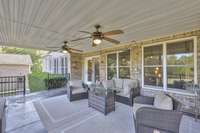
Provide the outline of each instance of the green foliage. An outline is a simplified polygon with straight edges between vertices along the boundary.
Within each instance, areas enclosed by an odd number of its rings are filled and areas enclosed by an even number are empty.
[[[38,50],[34,49],[17,48],[13,47],[3,47],[2,50],[3,53],[16,54],[21,54],[30,55],[32,60],[33,66],[31,68],[32,72],[42,72],[42,63],[41,54],[39,54]]]
[[[45,79],[49,78],[48,77],[48,73],[41,72],[39,73],[34,72],[34,73],[28,75],[29,81],[29,87],[31,92],[41,91],[42,90],[46,90],[47,88],[45,84]]]
[[[50,83],[50,88],[58,88],[63,87],[66,81],[66,80],[63,76],[62,74],[50,74],[49,78],[48,75],[48,73],[42,72],[35,72],[33,73],[28,75],[29,81],[29,87],[31,92],[35,92],[39,91],[46,90],[48,89],[47,85],[47,81],[49,80],[51,84]]]

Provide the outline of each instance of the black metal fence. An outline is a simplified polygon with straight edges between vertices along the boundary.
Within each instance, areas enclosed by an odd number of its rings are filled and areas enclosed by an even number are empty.
[[[6,96],[21,95],[25,95],[26,91],[26,77],[24,76],[8,76],[6,77],[0,77],[0,96]]]
[[[48,89],[52,89],[59,88],[66,86],[67,83],[70,77],[69,78],[69,74],[50,74],[49,72],[48,77],[45,82]]]

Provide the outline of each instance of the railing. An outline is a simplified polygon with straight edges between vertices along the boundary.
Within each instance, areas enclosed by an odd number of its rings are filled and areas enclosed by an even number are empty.
[[[6,77],[0,77],[0,96],[6,97],[5,96],[21,95],[25,95],[26,91],[26,80],[25,76],[8,76]]]
[[[67,83],[69,79],[69,74],[50,74],[49,72],[48,77],[46,81],[45,80],[47,88],[50,89],[60,88],[66,86]]]

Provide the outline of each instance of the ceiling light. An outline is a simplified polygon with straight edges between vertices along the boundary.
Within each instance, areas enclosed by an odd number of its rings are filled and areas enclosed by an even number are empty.
[[[64,54],[68,53],[67,50],[62,50],[62,53],[66,53]]]
[[[98,38],[95,38],[93,41],[94,43],[98,45],[99,44],[103,41],[102,40]]]

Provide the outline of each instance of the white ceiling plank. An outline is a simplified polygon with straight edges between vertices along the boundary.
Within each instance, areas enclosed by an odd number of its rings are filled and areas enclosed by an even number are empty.
[[[200,0],[161,0],[163,1],[155,0],[105,0],[39,0],[0,0],[0,45],[13,45],[21,47],[28,47],[42,49],[46,49],[47,46],[61,46],[63,41],[85,36],[85,34],[79,32],[79,30],[84,30],[92,32],[96,29],[94,29],[94,24],[102,24],[102,32],[117,29],[122,29],[125,33],[121,35],[112,37],[119,40],[123,43],[135,40],[141,40],[192,30],[200,28]],[[91,40],[87,39],[79,42],[74,42],[68,45],[86,51],[91,51],[99,49],[100,47],[93,48],[91,45]],[[102,48],[113,47],[111,43],[104,41],[101,46]]]

